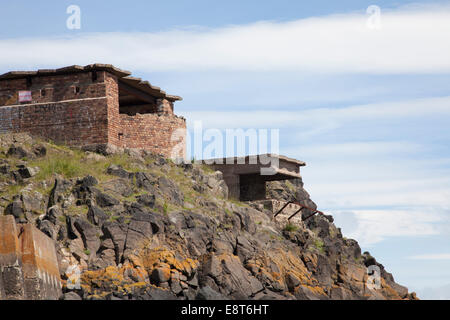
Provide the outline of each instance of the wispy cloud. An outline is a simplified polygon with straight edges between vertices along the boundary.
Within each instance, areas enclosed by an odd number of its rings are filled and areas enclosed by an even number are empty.
[[[416,99],[392,102],[385,102],[362,105],[358,105],[339,108],[317,108],[299,111],[273,110],[265,110],[256,112],[243,110],[223,111],[187,111],[183,114],[187,116],[189,126],[195,121],[202,120],[205,126],[215,128],[243,128],[247,127],[272,128],[304,128],[311,132],[312,134],[334,129],[346,123],[351,123],[357,121],[368,121],[373,122],[380,119],[400,119],[427,116],[446,116],[450,115],[450,97],[438,97],[432,98]]]
[[[322,159],[331,155],[335,157],[360,157],[364,156],[377,157],[385,157],[386,155],[399,154],[412,154],[418,152],[422,152],[427,149],[425,146],[407,141],[368,141],[366,142],[349,142],[329,144],[311,145],[303,146],[305,147],[296,148],[296,153],[300,153],[309,158]]]
[[[426,214],[422,211],[406,210],[359,210],[350,212],[335,212],[336,221],[343,223],[343,228],[346,232],[346,236],[357,239],[362,246],[369,247],[389,237],[414,237],[436,235],[440,233],[436,224],[440,222],[441,218],[439,214],[432,214],[428,211]]]
[[[418,260],[450,260],[450,253],[440,253],[438,254],[427,254],[410,256],[409,259]]]
[[[9,39],[0,41],[0,69],[8,70],[14,67],[21,68],[26,67],[33,68],[78,63],[107,62],[131,69],[144,71],[193,70],[294,70],[320,72],[371,73],[441,73],[450,71],[450,62],[448,55],[450,44],[448,31],[450,26],[450,5],[428,6],[393,10],[382,10],[381,23],[381,30],[366,28],[367,15],[354,13],[319,17],[286,22],[270,21],[212,29],[189,28],[153,33],[106,33],[82,34],[72,37],[44,39]]]

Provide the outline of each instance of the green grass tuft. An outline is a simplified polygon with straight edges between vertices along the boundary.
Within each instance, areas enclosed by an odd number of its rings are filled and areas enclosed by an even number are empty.
[[[289,232],[294,232],[298,230],[298,226],[295,225],[291,223],[287,223],[283,230]]]

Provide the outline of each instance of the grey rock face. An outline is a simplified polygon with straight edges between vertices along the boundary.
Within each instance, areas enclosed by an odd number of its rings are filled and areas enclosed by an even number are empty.
[[[32,222],[56,244],[61,277],[67,279],[66,271],[69,265],[78,265],[85,273],[83,290],[64,289],[62,299],[70,300],[89,299],[121,300],[160,299],[194,299],[205,300],[228,299],[282,300],[297,299],[415,299],[406,288],[396,283],[393,276],[367,252],[362,254],[357,241],[344,238],[340,229],[334,225],[332,216],[315,216],[295,228],[288,228],[271,220],[272,216],[262,204],[227,201],[228,190],[221,174],[207,169],[198,164],[184,163],[177,165],[159,156],[128,150],[129,171],[118,165],[110,165],[109,157],[87,154],[83,161],[105,162],[102,172],[94,171],[70,179],[55,175],[36,182],[40,176],[33,173],[26,158],[40,157],[44,159],[54,152],[46,143],[30,151],[13,140],[5,146],[16,145],[10,148],[9,157],[0,161],[0,174],[11,180],[0,187],[23,183],[24,189],[0,199],[5,214],[13,215],[18,222]],[[299,180],[267,183],[268,198],[297,201],[314,209],[316,205],[303,187],[303,181]],[[377,291],[367,289],[367,267],[372,265],[380,267],[383,287]],[[20,276],[12,269],[0,276],[0,297],[7,289],[21,297],[20,288],[8,287],[8,277]]]

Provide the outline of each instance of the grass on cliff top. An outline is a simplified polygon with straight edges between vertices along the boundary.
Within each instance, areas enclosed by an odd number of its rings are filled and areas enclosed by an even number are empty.
[[[55,174],[61,175],[68,179],[78,177],[83,177],[91,174],[101,181],[109,177],[105,171],[112,164],[120,165],[125,169],[131,171],[136,171],[137,169],[133,166],[129,156],[125,154],[118,154],[106,157],[100,160],[90,159],[86,158],[86,153],[80,150],[63,147],[58,146],[58,150],[51,150],[49,147],[48,154],[44,157],[29,162],[30,167],[38,167],[39,171],[35,178],[36,181],[40,181],[49,179]]]

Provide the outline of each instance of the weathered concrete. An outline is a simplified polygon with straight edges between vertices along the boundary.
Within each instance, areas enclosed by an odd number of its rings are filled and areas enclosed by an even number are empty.
[[[275,218],[274,215],[277,214],[287,203],[287,201],[283,201],[271,199],[267,200],[259,201],[256,202],[263,204],[264,208],[271,212],[271,218],[277,223],[283,226],[289,223],[297,225],[304,228],[304,223],[302,220],[302,211],[307,210],[295,203],[291,203],[286,206],[281,213],[279,213]],[[295,212],[299,212],[296,215],[289,220],[288,220]],[[303,208],[300,212],[297,211]]]
[[[22,269],[22,258],[21,249],[18,237],[18,232],[13,215],[7,216],[0,216],[0,298],[3,299],[16,300],[24,298],[24,285]]]
[[[225,181],[229,189],[229,197],[245,201],[262,200],[266,199],[266,182],[269,181],[294,179],[301,178],[300,171],[300,167],[306,165],[304,162],[283,156],[272,154],[263,154],[263,155],[229,158],[204,160],[204,163],[210,165],[214,170],[218,170],[222,172]]]
[[[0,299],[19,300],[25,299],[28,300],[54,300],[59,298],[61,294],[61,283],[54,241],[30,224],[20,225],[16,225],[13,215],[7,216],[0,216]]]
[[[28,224],[23,226],[23,231],[20,238],[22,245],[22,259],[25,294],[25,298],[35,300],[48,299],[55,300],[59,298],[61,294],[61,285],[55,247],[53,240],[48,237],[32,225]]]

